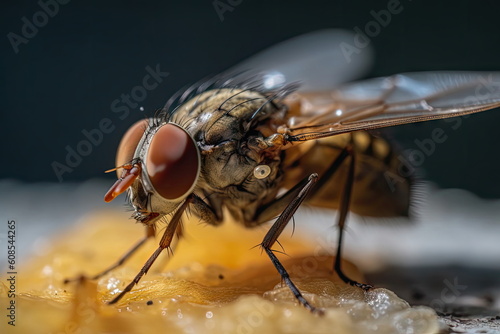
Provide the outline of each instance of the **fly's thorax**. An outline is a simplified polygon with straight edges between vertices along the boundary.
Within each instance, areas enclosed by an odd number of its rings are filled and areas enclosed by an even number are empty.
[[[274,195],[276,186],[282,173],[280,169],[281,157],[281,150],[275,149],[266,143],[266,135],[275,133],[278,126],[283,124],[285,110],[263,93],[253,91],[237,89],[220,89],[205,92],[197,96],[180,106],[172,116],[171,120],[187,129],[195,139],[201,154],[201,169],[199,182],[195,190],[205,195],[215,196],[219,197],[222,204],[227,206],[231,205],[248,211],[244,216],[250,217],[255,209],[250,207],[266,201]],[[255,169],[260,165],[269,166],[267,177],[259,179],[254,173]]]
[[[239,140],[250,135],[252,131],[259,127],[272,132],[276,132],[277,126],[282,125],[285,112],[284,107],[274,101],[272,95],[255,91],[232,88],[210,90],[194,97],[180,106],[171,117],[172,122],[179,124],[192,134],[201,147],[218,145],[225,141],[232,140]]]
[[[277,123],[282,122],[284,110],[263,93],[250,90],[224,88],[207,91],[193,98],[180,106],[172,116],[172,121],[183,126],[195,139],[201,152],[201,177],[203,182],[215,189],[222,189],[229,186],[241,184],[252,174],[255,167],[260,164],[277,165],[278,154],[270,157],[265,155],[266,149],[253,144],[258,138],[264,138],[263,133],[272,133]]]
[[[202,182],[212,190],[217,192],[226,191],[232,188],[247,192],[255,193],[259,188],[265,189],[277,178],[280,172],[281,155],[277,152],[273,155],[265,155],[262,151],[249,146],[247,141],[228,141],[209,150],[202,151]],[[259,179],[254,170],[259,166],[265,166],[269,167],[269,173],[265,178]]]

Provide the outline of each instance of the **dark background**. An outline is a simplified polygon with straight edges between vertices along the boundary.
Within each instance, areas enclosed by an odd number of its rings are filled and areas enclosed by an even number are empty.
[[[32,15],[41,10],[37,1],[4,1],[0,12],[2,81],[0,93],[1,109],[1,151],[0,178],[12,178],[29,182],[46,181],[59,182],[50,164],[54,161],[64,162],[67,144],[74,148],[84,137],[81,131],[96,128],[103,117],[111,118],[115,127],[72,172],[63,175],[63,182],[102,177],[113,179],[114,175],[102,175],[103,171],[114,166],[115,150],[122,135],[131,124],[162,106],[171,94],[186,85],[206,76],[218,73],[260,50],[293,36],[323,28],[342,28],[350,30],[357,26],[363,30],[366,23],[374,20],[370,12],[386,9],[389,1],[231,1],[221,0],[233,9],[224,13],[222,22],[211,1],[90,1],[74,0],[59,6],[59,12],[15,53],[7,37],[9,31],[21,35],[24,17],[33,22]],[[371,43],[377,54],[370,77],[410,71],[433,70],[500,70],[500,3],[496,1],[448,1],[432,2],[402,0],[403,12],[392,16],[391,21]],[[390,131],[405,147],[412,148],[415,139],[431,138],[431,130],[439,126],[447,131],[449,139],[436,147],[436,152],[425,159],[426,176],[443,187],[466,188],[483,197],[500,197],[499,151],[500,135],[500,110],[470,116],[458,130],[450,130],[450,123],[429,123],[397,127]],[[154,68],[156,64],[170,75],[141,102],[144,112],[136,108],[123,121],[111,111],[111,102],[141,83],[148,65]]]

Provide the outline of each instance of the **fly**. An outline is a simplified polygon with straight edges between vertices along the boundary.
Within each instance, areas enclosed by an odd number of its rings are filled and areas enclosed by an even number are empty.
[[[368,130],[403,124],[467,115],[500,106],[500,72],[430,72],[410,73],[343,84],[338,81],[348,81],[367,61],[362,59],[352,62],[339,58],[338,46],[347,38],[344,32],[324,31],[303,36],[261,54],[243,65],[256,71],[219,76],[194,86],[174,97],[152,117],[135,123],[123,137],[117,151],[116,168],[118,179],[105,196],[106,203],[125,191],[134,210],[133,218],[146,225],[146,236],[113,266],[92,278],[97,279],[120,265],[144,243],[155,235],[156,222],[168,215],[173,214],[159,242],[159,246],[130,284],[109,303],[116,303],[140,281],[163,250],[168,249],[176,234],[180,235],[181,217],[187,208],[210,225],[219,225],[223,220],[224,207],[239,222],[247,227],[259,226],[277,217],[260,245],[300,304],[313,312],[321,312],[303,297],[274,253],[272,248],[298,208],[305,202],[313,206],[337,209],[339,230],[337,256],[332,266],[343,282],[369,290],[370,285],[355,281],[344,275],[341,264],[343,234],[349,210],[365,216],[385,217],[408,216],[413,180],[407,175],[400,175],[396,149],[386,141],[371,134]],[[321,53],[326,44],[333,45],[330,49],[339,62],[330,69],[322,63],[332,60]],[[314,58],[314,62],[301,54],[304,44]],[[333,80],[334,88],[327,86],[324,79]]]

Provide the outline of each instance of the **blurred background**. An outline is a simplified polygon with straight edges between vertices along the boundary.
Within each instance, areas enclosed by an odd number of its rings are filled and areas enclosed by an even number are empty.
[[[96,129],[103,118],[110,118],[112,128],[78,165],[62,175],[62,182],[84,181],[93,178],[106,178],[111,181],[114,175],[104,175],[103,171],[114,166],[115,150],[122,135],[133,122],[161,107],[174,92],[204,77],[216,74],[265,48],[297,35],[324,28],[364,29],[368,22],[375,21],[374,14],[387,9],[390,3],[399,3],[400,13],[393,15],[390,20],[370,42],[375,51],[375,62],[366,77],[383,76],[401,72],[431,70],[500,70],[500,24],[497,19],[500,4],[495,1],[442,1],[432,4],[410,0],[392,1],[244,1],[150,1],[140,4],[135,1],[67,1],[55,10],[51,0],[42,0],[54,16],[38,15],[44,6],[35,1],[3,1],[0,24],[3,35],[1,58],[2,69],[0,97],[3,104],[1,114],[3,162],[0,177],[27,182],[60,182],[52,166],[53,161],[64,163],[67,153],[66,146],[76,149],[78,143],[86,138],[82,131]],[[484,198],[500,198],[498,165],[500,158],[496,144],[500,142],[500,113],[495,111],[472,116],[457,131],[451,130],[447,141],[437,147],[435,153],[426,158],[424,167],[427,177],[443,187],[456,187],[470,190]],[[167,76],[138,103],[132,101],[128,111],[113,112],[113,102],[142,83],[148,66],[154,69],[158,66]],[[392,130],[400,142],[410,148],[415,139],[429,138],[436,124],[431,123],[402,127]],[[34,30],[25,27],[27,21],[40,23]],[[124,107],[126,103],[120,102],[115,108]],[[450,123],[443,123],[443,128],[450,127]]]
[[[102,171],[114,165],[114,153],[121,136],[134,121],[151,113],[163,105],[170,95],[185,86],[207,76],[216,74],[265,48],[296,35],[324,28],[365,29],[366,24],[375,20],[373,13],[386,10],[390,1],[277,2],[273,1],[219,1],[151,2],[143,4],[132,1],[71,1],[52,10],[53,16],[35,15],[44,8],[36,1],[3,1],[0,27],[5,37],[2,46],[2,136],[2,151],[7,158],[1,169],[1,177],[30,182],[59,182],[52,165],[54,161],[65,163],[67,144],[74,149],[85,136],[81,131],[96,129],[103,118],[110,118],[112,129],[72,171],[63,174],[62,182],[81,181],[99,177],[113,179],[112,175],[104,175]],[[400,72],[430,70],[482,70],[491,71],[500,69],[500,24],[496,18],[500,5],[494,1],[443,1],[433,4],[411,1],[392,1],[401,8],[370,42],[376,53],[375,62],[366,77],[382,76]],[[473,117],[450,136],[425,163],[428,178],[445,187],[457,187],[472,190],[481,197],[500,198],[500,180],[497,170],[500,159],[496,148],[500,135],[496,129],[500,119],[498,112],[488,112]],[[167,76],[138,103],[131,102],[129,113],[112,111],[112,103],[141,83],[147,67],[156,68],[157,64]],[[414,139],[428,137],[435,124],[421,124],[394,129],[403,144],[410,146]],[[26,21],[46,24],[34,30],[25,27]],[[46,0],[48,8],[54,8],[51,1]],[[122,102],[114,108],[126,105]]]
[[[454,70],[500,71],[500,2],[492,0],[478,1],[454,0],[427,2],[406,0],[376,1],[260,1],[238,0],[182,1],[72,1],[2,1],[0,15],[0,28],[4,37],[1,46],[1,139],[0,194],[1,236],[5,242],[6,220],[15,219],[17,223],[21,256],[38,247],[47,239],[41,238],[69,226],[89,211],[104,207],[103,194],[114,181],[115,175],[104,175],[104,170],[114,167],[115,150],[123,133],[138,119],[151,115],[176,91],[204,77],[219,73],[261,50],[294,36],[324,28],[341,28],[349,31],[364,30],[367,24],[375,20],[375,14],[394,5],[401,9],[369,42],[375,53],[374,64],[364,77],[373,77],[411,71]],[[388,130],[388,134],[407,149],[416,148],[415,141],[430,138],[433,128],[442,127],[449,139],[436,146],[434,154],[426,155],[422,170],[425,177],[435,185],[428,198],[433,205],[429,210],[441,210],[441,226],[435,219],[420,225],[421,232],[404,230],[399,235],[383,228],[385,250],[392,241],[396,248],[405,245],[423,261],[437,252],[447,254],[445,258],[459,261],[458,252],[472,261],[483,259],[492,266],[498,266],[500,250],[492,236],[499,237],[500,193],[499,153],[500,133],[500,109],[469,116],[457,130],[449,123],[441,121],[402,126]],[[66,154],[99,127],[106,129],[91,148],[88,154],[59,176],[54,170],[55,163],[65,164]],[[155,87],[147,91],[140,101],[123,102],[123,97],[142,85],[144,76],[158,68],[162,72]],[[359,227],[353,252],[362,244],[371,243],[363,238],[365,227]],[[372,236],[373,248],[361,248],[362,252],[380,250],[380,239]],[[444,248],[430,248],[423,240],[432,239]],[[478,241],[474,252],[462,242]],[[439,192],[438,188],[459,188],[465,191]],[[122,207],[120,199],[105,207]]]
[[[3,1],[0,24],[4,38],[1,46],[2,80],[1,101],[2,151],[5,159],[0,169],[2,179],[13,179],[25,182],[72,182],[98,178],[114,179],[114,175],[104,175],[103,171],[113,166],[115,150],[122,135],[133,122],[161,107],[174,92],[204,77],[219,73],[261,50],[294,36],[323,28],[342,28],[350,31],[365,30],[366,25],[375,19],[374,14],[387,9],[390,3],[398,4],[400,9],[369,43],[375,50],[375,60],[366,77],[383,76],[401,72],[431,70],[470,70],[489,71],[500,70],[500,24],[496,18],[500,5],[497,1],[442,1],[433,4],[416,1],[286,1],[189,1],[177,2],[151,1],[140,4],[135,1],[68,1],[55,7],[52,0],[34,1]],[[498,165],[500,160],[496,143],[500,142],[499,112],[489,112],[473,116],[455,131],[451,130],[447,141],[436,148],[436,153],[425,158],[426,177],[444,187],[456,187],[470,190],[484,198],[500,198]],[[58,178],[53,167],[54,162],[64,163],[69,147],[75,149],[80,141],[86,139],[82,131],[92,132],[105,117],[111,121],[110,130],[82,161]],[[148,67],[169,73],[137,103],[114,102],[142,83]],[[396,128],[390,131],[404,147],[411,148],[415,139],[429,138],[437,123],[427,123]],[[115,110],[125,106],[127,111],[113,112],[113,102]],[[44,7],[53,16],[40,14]],[[443,123],[443,128],[450,128],[450,123]]]

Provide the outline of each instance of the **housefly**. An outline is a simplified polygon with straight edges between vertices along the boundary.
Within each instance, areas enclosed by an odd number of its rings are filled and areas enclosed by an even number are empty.
[[[369,50],[363,50],[358,54],[346,54],[343,45],[352,41],[352,35],[341,31],[321,31],[296,38],[262,53],[228,72],[197,84],[170,99],[166,106],[150,118],[135,123],[123,137],[118,149],[116,161],[118,179],[105,196],[106,203],[125,191],[134,210],[133,218],[146,226],[146,236],[113,266],[93,277],[98,278],[124,262],[130,255],[155,234],[155,224],[167,215],[171,217],[157,248],[131,283],[109,303],[116,303],[138,283],[164,249],[169,248],[174,237],[181,227],[181,216],[188,209],[208,224],[219,225],[223,221],[225,209],[240,223],[250,228],[263,224],[276,218],[260,245],[300,304],[314,312],[318,310],[305,299],[273,252],[272,247],[303,202],[310,205],[338,210],[339,240],[337,254],[333,267],[342,280],[366,290],[372,286],[352,280],[343,273],[341,266],[341,246],[348,211],[366,216],[385,217],[408,216],[413,180],[406,174],[402,175],[396,151],[388,142],[371,134],[369,130],[403,124],[467,115],[500,106],[500,72],[430,72],[408,73],[345,84],[359,75],[369,62]]]

